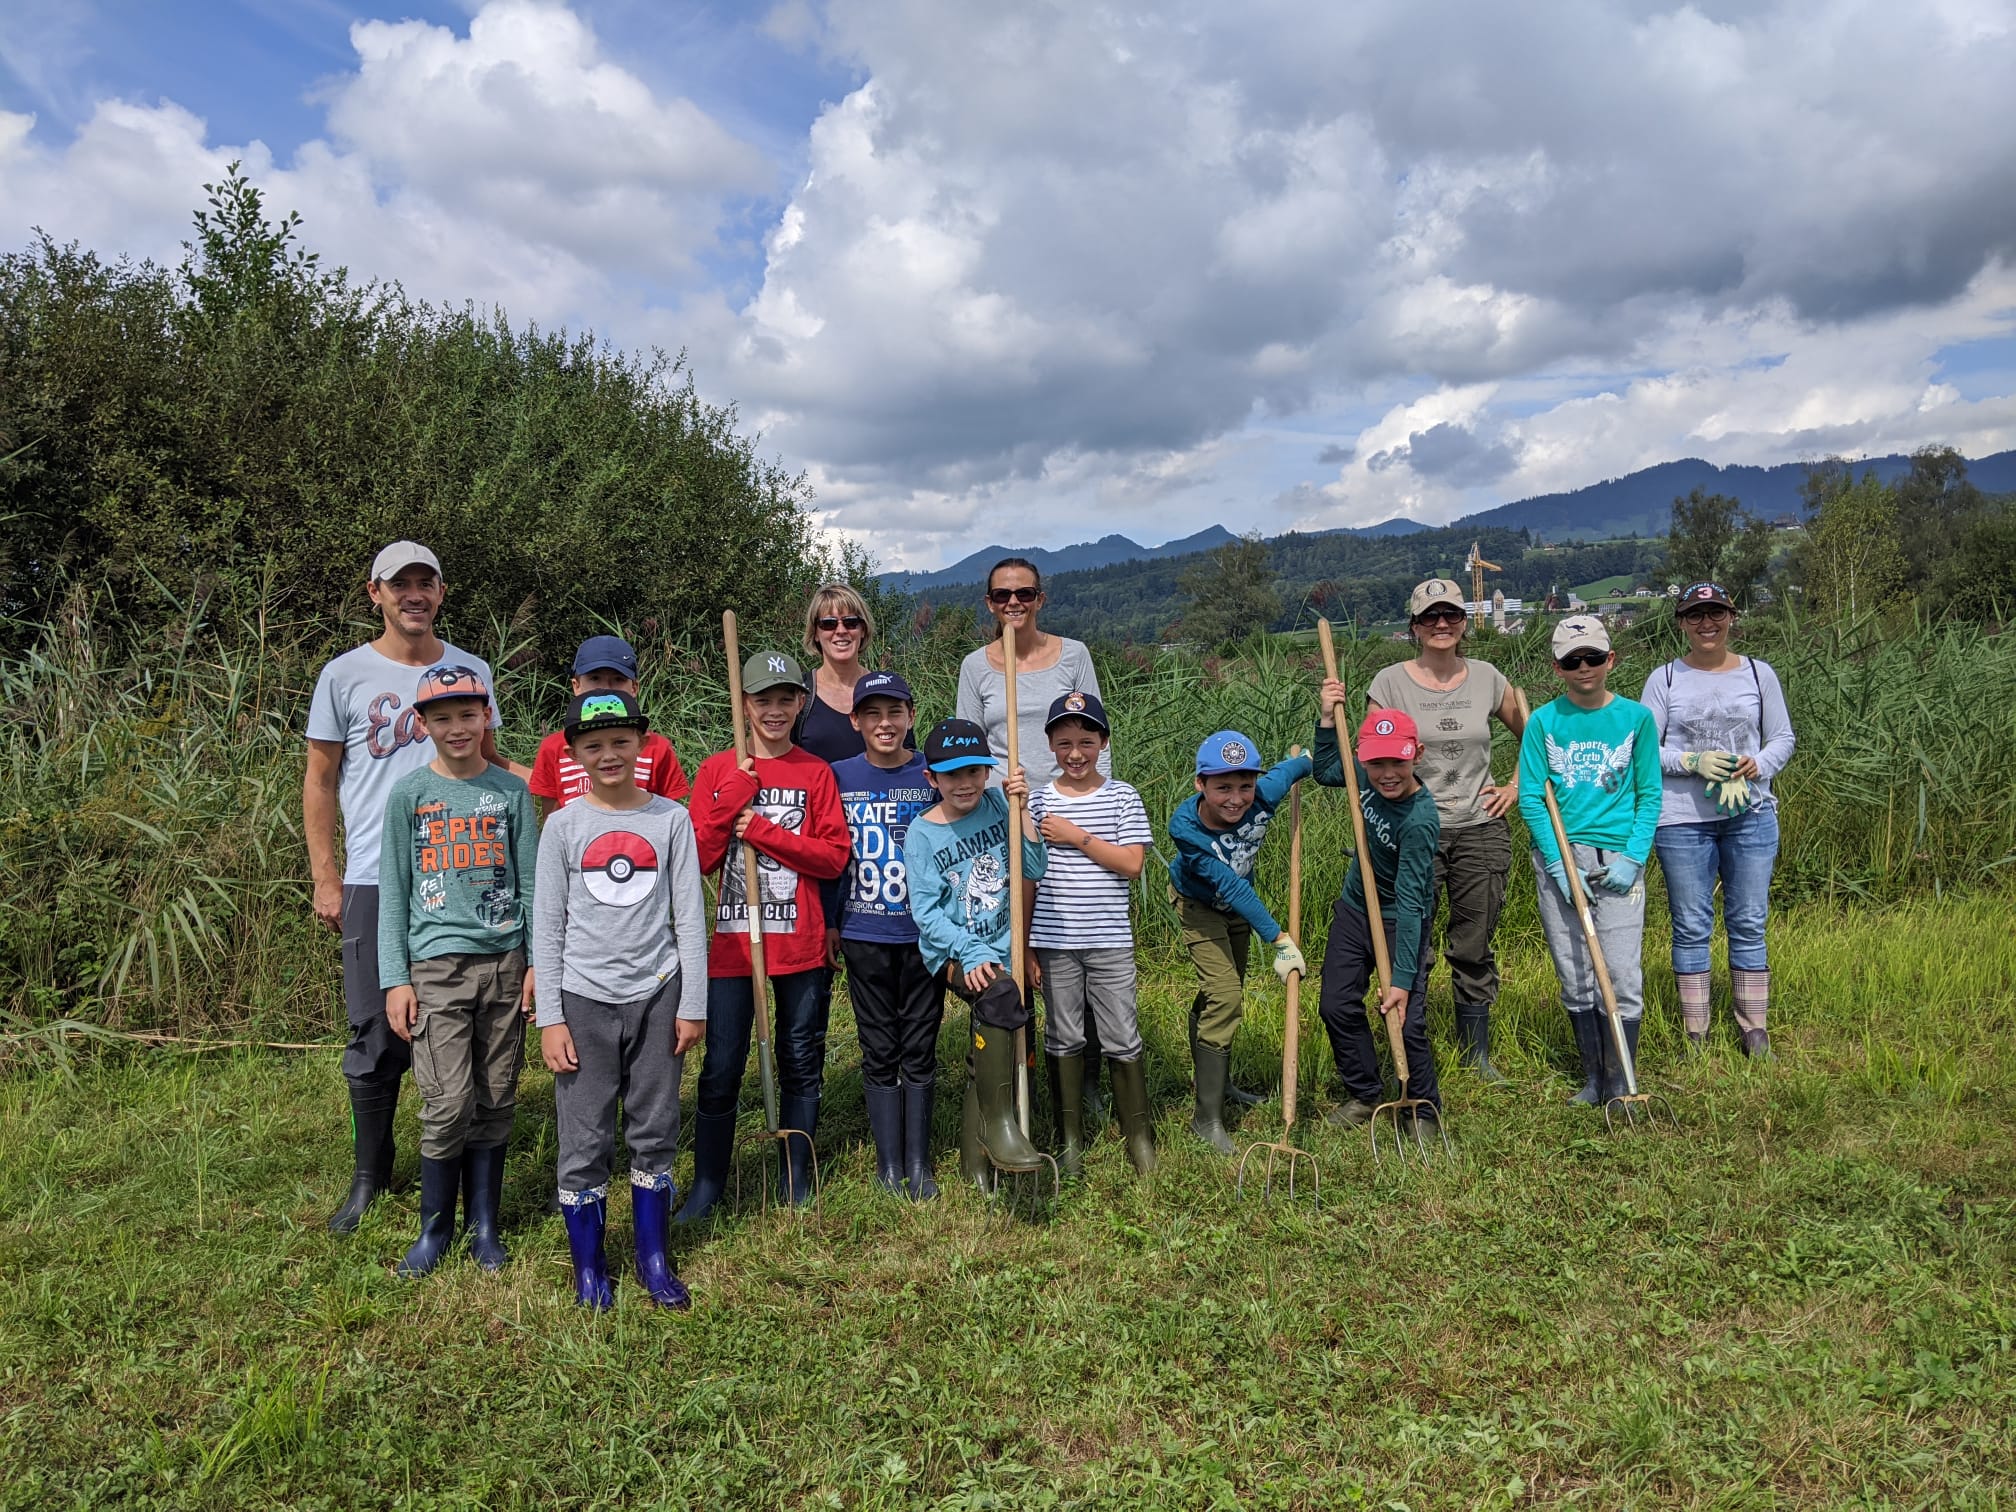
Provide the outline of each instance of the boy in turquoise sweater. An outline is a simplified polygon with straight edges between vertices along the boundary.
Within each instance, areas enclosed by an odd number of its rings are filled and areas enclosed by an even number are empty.
[[[1607,632],[1596,617],[1577,615],[1564,620],[1553,630],[1552,649],[1564,694],[1536,711],[1521,737],[1519,809],[1531,836],[1541,916],[1584,1071],[1586,1082],[1573,1101],[1600,1106],[1626,1090],[1623,1068],[1611,1053],[1594,966],[1575,909],[1566,867],[1573,865],[1582,876],[1634,1066],[1643,1010],[1641,951],[1644,919],[1643,870],[1652,847],[1663,798],[1656,723],[1646,706],[1608,691],[1606,681],[1616,661]],[[1563,858],[1545,806],[1544,785],[1551,780],[1573,855]]]

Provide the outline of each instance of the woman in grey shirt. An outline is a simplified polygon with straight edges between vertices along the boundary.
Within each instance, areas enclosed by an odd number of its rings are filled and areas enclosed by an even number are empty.
[[[1002,627],[1013,624],[1017,640],[1017,709],[1018,758],[1033,790],[1056,779],[1059,773],[1044,731],[1045,716],[1053,700],[1073,691],[1099,697],[1099,684],[1088,649],[1079,641],[1041,631],[1037,620],[1044,601],[1039,570],[1024,558],[1009,557],[994,565],[988,576],[985,599],[996,623],[994,641],[970,653],[962,662],[956,702],[956,716],[977,723],[986,731],[991,750],[1005,757],[1008,708]],[[1111,775],[1110,748],[1099,760],[1100,772]],[[1002,782],[1001,769],[990,772],[990,786]]]
[[[1736,654],[1729,642],[1738,617],[1724,589],[1703,581],[1684,588],[1675,605],[1688,646],[1685,655],[1651,674],[1640,696],[1660,731],[1664,796],[1654,843],[1667,884],[1672,925],[1672,956],[1685,1030],[1691,1047],[1705,1046],[1710,1026],[1710,952],[1717,878],[1721,882],[1734,1011],[1746,1056],[1768,1059],[1769,972],[1765,936],[1769,886],[1780,842],[1776,806],[1769,784],[1793,754],[1794,736],[1781,685],[1769,664]]]

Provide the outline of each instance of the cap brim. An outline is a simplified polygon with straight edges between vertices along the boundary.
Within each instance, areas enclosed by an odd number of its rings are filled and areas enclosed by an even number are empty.
[[[1441,607],[1452,608],[1467,615],[1469,611],[1465,601],[1453,598],[1434,598],[1412,611],[1410,618],[1417,618],[1432,608]]]
[[[1072,720],[1081,722],[1095,729],[1102,734],[1110,734],[1110,729],[1107,724],[1084,711],[1068,711],[1053,718],[1047,720],[1043,728],[1046,734],[1057,726]]]
[[[927,762],[927,769],[934,772],[948,772],[975,767],[996,767],[1000,764],[997,759],[990,756],[961,756],[937,762]]]
[[[802,683],[785,676],[768,676],[764,678],[744,685],[744,695],[754,695],[779,687],[786,687],[802,693],[805,691]]]
[[[1378,760],[1411,760],[1418,756],[1418,745],[1411,741],[1389,737],[1375,737],[1360,741],[1357,749],[1357,759],[1362,762]]]
[[[637,668],[607,659],[601,659],[573,667],[572,676],[584,676],[599,671],[614,671],[634,681],[637,677]]]
[[[579,734],[628,729],[646,733],[650,730],[648,720],[641,715],[635,717],[598,719],[590,722],[563,725],[563,735],[570,741]]]
[[[1251,774],[1258,775],[1265,769],[1257,765],[1247,765],[1232,767],[1212,767],[1199,770],[1196,775],[1200,777],[1241,774]]]

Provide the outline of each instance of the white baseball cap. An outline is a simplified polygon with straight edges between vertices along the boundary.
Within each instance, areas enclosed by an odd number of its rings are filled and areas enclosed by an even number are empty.
[[[1575,615],[1558,622],[1552,634],[1552,654],[1557,661],[1572,652],[1584,649],[1593,649],[1607,653],[1612,649],[1609,634],[1599,619],[1591,615]]]
[[[401,540],[387,545],[374,557],[369,582],[382,582],[395,576],[404,568],[414,565],[424,565],[433,570],[437,577],[443,576],[440,562],[433,552],[426,547],[410,540]]]

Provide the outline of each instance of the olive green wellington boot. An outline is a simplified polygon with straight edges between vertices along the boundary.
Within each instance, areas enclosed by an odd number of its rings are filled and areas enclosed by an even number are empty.
[[[1157,1158],[1145,1076],[1145,1057],[1129,1061],[1107,1061],[1112,1081],[1114,1100],[1129,1158],[1139,1174],[1146,1175],[1156,1170]]]
[[[987,1025],[975,1025],[972,1036],[970,1084],[976,1089],[979,1111],[979,1141],[990,1163],[997,1169],[1014,1172],[1033,1171],[1046,1162],[1020,1128],[1014,1109],[1014,1032]]]
[[[1225,1096],[1229,1069],[1229,1050],[1212,1048],[1199,1042],[1194,1048],[1195,1111],[1191,1126],[1192,1132],[1221,1155],[1229,1156],[1234,1153],[1234,1145],[1223,1121]]]
[[[1057,1156],[1061,1174],[1067,1178],[1082,1175],[1083,1151],[1083,1132],[1084,1058],[1080,1055],[1052,1056],[1046,1058],[1058,1147]]]

